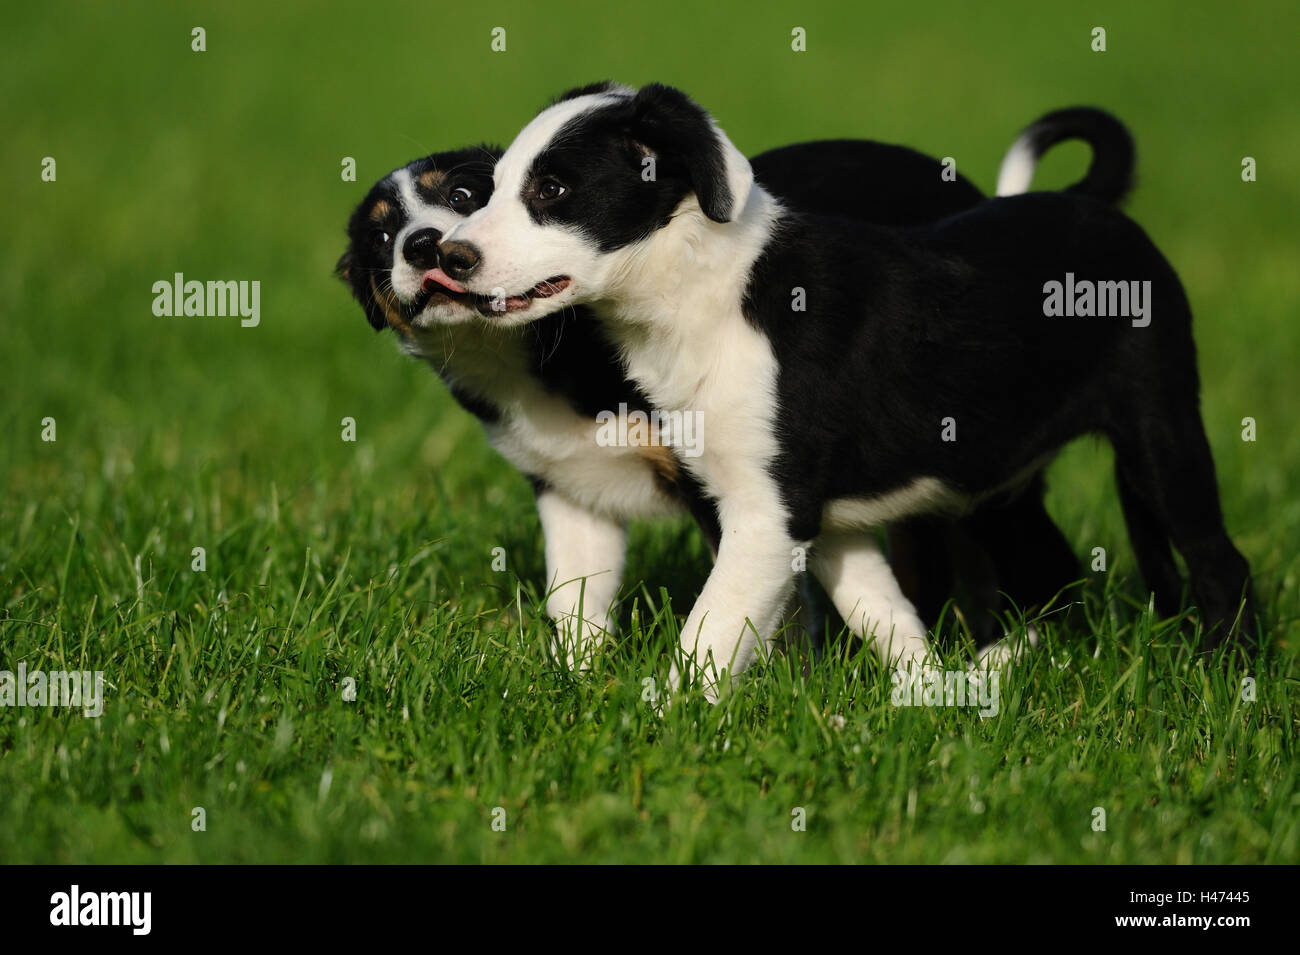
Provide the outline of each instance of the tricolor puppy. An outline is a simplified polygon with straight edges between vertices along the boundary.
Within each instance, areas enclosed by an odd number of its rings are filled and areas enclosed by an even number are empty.
[[[812,565],[852,629],[866,635],[888,632],[905,656],[924,653],[924,630],[875,543],[875,527],[923,511],[960,514],[1019,487],[1071,439],[1089,433],[1104,434],[1115,447],[1121,499],[1140,568],[1165,613],[1179,608],[1182,586],[1171,543],[1188,564],[1208,646],[1228,635],[1244,605],[1251,622],[1249,567],[1225,533],[1210,450],[1201,424],[1190,310],[1177,275],[1137,225],[1107,203],[1082,194],[1039,193],[995,199],[926,227],[894,228],[797,212],[755,181],[752,166],[703,109],[678,90],[656,84],[634,91],[612,86],[586,90],[544,110],[520,134],[495,166],[493,198],[443,236],[438,260],[454,293],[505,303],[498,322],[519,325],[580,303],[588,305],[615,341],[629,376],[657,409],[698,412],[708,424],[702,452],[679,460],[716,503],[722,539],[714,569],[682,632],[684,657],[712,695],[720,671],[742,672],[774,632],[792,592],[791,553],[813,546]],[[1067,318],[1060,299],[1066,284],[1082,291]]]

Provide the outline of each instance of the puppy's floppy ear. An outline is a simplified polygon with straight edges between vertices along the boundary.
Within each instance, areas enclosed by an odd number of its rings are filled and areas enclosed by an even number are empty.
[[[354,266],[355,257],[351,249],[345,251],[336,264],[335,269],[335,275],[342,281],[351,285],[352,279],[352,270]]]
[[[369,282],[358,262],[353,251],[349,249],[339,259],[335,268],[335,274],[351,288],[353,295],[362,306],[368,321],[377,332],[387,327],[388,322],[377,299],[377,293],[370,287]]]
[[[738,218],[746,203],[754,180],[752,169],[747,159],[717,126],[707,112],[678,89],[655,83],[641,88],[632,100],[632,134],[637,140],[661,155],[676,157],[685,167],[690,181],[704,214],[716,222],[729,222]]]

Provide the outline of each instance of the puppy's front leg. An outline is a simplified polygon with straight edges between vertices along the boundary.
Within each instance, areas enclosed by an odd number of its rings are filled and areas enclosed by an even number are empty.
[[[537,506],[544,533],[548,588],[546,607],[557,628],[556,651],[573,668],[587,669],[595,650],[615,626],[613,606],[621,580],[626,548],[626,528],[621,522],[592,513],[554,490],[544,488],[538,491]]]
[[[723,521],[721,544],[715,566],[680,635],[687,671],[686,680],[699,679],[710,702],[718,700],[718,681],[723,669],[735,676],[747,669],[756,657],[760,640],[770,645],[795,588],[792,561],[797,543],[788,536],[782,518],[763,519],[750,513],[743,516],[744,523]],[[681,682],[675,666],[670,676],[670,688],[675,690]]]
[[[811,567],[849,628],[873,647],[884,662],[904,667],[910,662],[920,666],[927,654],[926,628],[917,615],[916,610],[903,594],[888,563],[871,533],[865,530],[858,532],[825,532],[816,539],[811,560]]]

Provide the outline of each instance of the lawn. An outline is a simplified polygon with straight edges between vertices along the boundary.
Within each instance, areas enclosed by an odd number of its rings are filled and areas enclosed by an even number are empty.
[[[10,9],[0,41],[5,133],[0,182],[8,224],[0,274],[0,670],[103,670],[106,701],[98,719],[60,708],[0,708],[0,862],[1300,862],[1297,669],[1300,569],[1300,268],[1298,8],[1293,4],[1128,3],[616,5],[565,0],[544,5],[298,4],[41,4]],[[1108,569],[1090,575],[1082,633],[1044,624],[1046,647],[1001,677],[999,709],[892,706],[890,676],[847,637],[811,672],[779,653],[715,706],[690,698],[660,714],[647,697],[710,563],[702,540],[687,521],[633,527],[621,639],[581,678],[548,659],[540,532],[527,482],[502,461],[433,375],[370,330],[333,270],[348,213],[376,178],[417,155],[479,141],[507,142],[539,106],[566,87],[603,78],[676,83],[701,100],[747,153],[803,139],[861,135],[945,155],[985,190],[1017,129],[1048,109],[1083,102],[1113,110],[1137,137],[1140,180],[1128,208],[1181,272],[1196,314],[1205,417],[1230,532],[1253,567],[1271,638],[1265,659],[1194,655],[1176,622],[1153,617],[1133,565],[1103,444],[1078,442],[1050,468],[1049,507],[1082,558],[1104,546]],[[175,275],[261,282],[260,320],[155,316],[152,286]],[[1074,143],[1050,154],[1038,183],[1056,188],[1081,176],[1088,152]],[[807,30],[807,52],[791,51],[793,27]],[[1095,26],[1107,29],[1107,51],[1090,49]],[[1241,180],[1246,156],[1257,160],[1256,182]],[[193,27],[205,29],[206,51],[191,50]]]

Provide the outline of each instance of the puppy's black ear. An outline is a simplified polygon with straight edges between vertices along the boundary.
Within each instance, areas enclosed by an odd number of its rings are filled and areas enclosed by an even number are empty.
[[[335,274],[350,287],[353,295],[362,306],[368,321],[376,331],[382,331],[388,323],[378,299],[380,294],[372,287],[364,269],[359,264],[353,250],[349,249],[339,259],[335,268]]]
[[[335,269],[335,275],[344,282],[351,285],[352,279],[352,271],[355,261],[355,257],[351,249],[345,251],[336,264]]]
[[[753,172],[748,160],[716,125],[708,113],[679,90],[660,84],[650,84],[637,91],[632,103],[633,118],[632,133],[638,141],[660,155],[674,157],[683,165],[705,215],[715,222],[729,222],[738,218],[746,203],[753,184]]]

